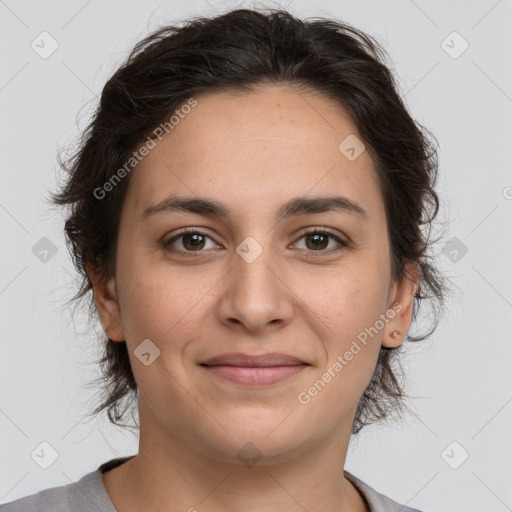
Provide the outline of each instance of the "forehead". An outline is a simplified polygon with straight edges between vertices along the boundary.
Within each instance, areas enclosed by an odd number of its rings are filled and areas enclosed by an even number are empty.
[[[139,212],[170,194],[218,197],[242,208],[254,204],[261,210],[263,199],[267,204],[280,198],[280,203],[287,197],[338,192],[361,203],[370,211],[381,206],[376,172],[368,151],[364,151],[355,159],[349,159],[339,146],[345,141],[362,140],[355,124],[338,103],[319,94],[290,86],[272,86],[262,86],[250,93],[228,92],[206,94],[195,97],[197,104],[186,114],[182,113],[174,127],[159,140],[132,172],[131,181],[126,199]]]

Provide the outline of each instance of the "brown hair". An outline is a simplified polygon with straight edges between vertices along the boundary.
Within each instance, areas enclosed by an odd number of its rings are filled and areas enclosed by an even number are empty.
[[[89,318],[98,318],[86,263],[92,264],[104,279],[115,275],[115,259],[120,211],[130,175],[116,183],[103,198],[96,193],[131,157],[138,144],[192,96],[208,92],[231,90],[250,92],[252,88],[265,83],[284,83],[317,91],[337,101],[353,119],[375,164],[386,207],[393,279],[400,280],[407,274],[405,263],[412,262],[419,264],[420,283],[413,303],[413,324],[417,319],[420,305],[429,298],[434,314],[431,329],[425,333],[406,337],[411,341],[424,340],[434,332],[443,309],[447,288],[445,279],[431,263],[427,251],[434,240],[430,240],[430,228],[440,205],[434,188],[438,171],[437,152],[430,133],[412,119],[398,93],[394,78],[385,63],[385,52],[373,38],[343,22],[320,18],[301,20],[280,9],[237,9],[212,18],[196,17],[179,26],[164,26],[136,44],[129,56],[104,86],[99,104],[90,123],[79,138],[77,150],[64,161],[58,156],[59,165],[68,175],[59,193],[52,194],[53,204],[70,208],[65,225],[66,241],[81,280],[80,289],[71,301],[89,296]],[[394,363],[404,344],[396,348],[381,347],[374,375],[359,402],[352,430],[355,435],[364,426],[387,417],[391,411],[403,411],[405,396]],[[125,342],[115,342],[103,335],[104,353],[101,360],[104,400],[90,413],[95,415],[105,409],[112,424],[127,426],[119,422],[138,393]],[[421,232],[425,224],[429,229],[428,234]]]

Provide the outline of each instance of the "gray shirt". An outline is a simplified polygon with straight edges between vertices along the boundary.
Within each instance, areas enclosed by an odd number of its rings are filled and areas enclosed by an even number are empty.
[[[101,474],[121,464],[134,456],[113,459],[100,465],[98,469],[85,475],[79,481],[63,486],[50,488],[5,504],[0,505],[0,512],[117,512],[103,484]],[[421,511],[401,505],[380,493],[347,471],[344,471],[345,475],[356,487],[368,503],[370,512],[421,512]]]

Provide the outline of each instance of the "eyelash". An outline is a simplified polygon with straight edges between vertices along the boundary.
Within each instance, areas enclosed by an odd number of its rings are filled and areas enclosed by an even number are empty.
[[[336,241],[341,247],[334,249],[327,250],[309,251],[307,257],[313,258],[320,257],[326,254],[331,254],[345,249],[349,247],[349,244],[325,228],[310,228],[301,234],[298,241],[308,235],[317,234],[327,235]],[[201,256],[204,250],[194,251],[185,251],[173,248],[171,244],[185,235],[190,234],[198,234],[211,239],[211,237],[201,230],[194,228],[184,228],[176,235],[167,241],[163,243],[164,248],[174,253],[180,253],[188,257],[196,257]]]

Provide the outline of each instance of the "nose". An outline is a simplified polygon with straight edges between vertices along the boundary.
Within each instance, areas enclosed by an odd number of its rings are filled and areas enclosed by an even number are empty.
[[[243,256],[243,252],[233,254],[233,267],[226,277],[227,284],[218,308],[219,321],[232,327],[236,324],[253,333],[268,329],[272,330],[282,327],[290,322],[293,315],[293,293],[283,271],[283,267],[269,248],[265,248],[254,261]]]

